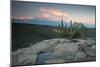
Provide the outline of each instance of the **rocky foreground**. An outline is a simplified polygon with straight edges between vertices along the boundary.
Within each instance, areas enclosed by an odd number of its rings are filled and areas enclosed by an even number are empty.
[[[35,65],[40,63],[37,62],[42,59],[41,58],[45,57],[43,58],[47,57],[45,58],[47,59],[40,61],[43,62],[39,64],[45,64],[56,63],[65,63],[74,62],[89,61],[95,61],[96,59],[96,44],[95,40],[91,39],[81,40],[83,39],[74,39],[70,40],[66,39],[51,39],[47,40],[44,40],[32,45],[29,47],[20,49],[14,52],[12,52],[12,62],[11,60],[12,64],[10,65],[14,66],[25,65]],[[46,53],[50,54],[48,56],[44,56],[40,58],[39,57],[41,54],[45,54]]]

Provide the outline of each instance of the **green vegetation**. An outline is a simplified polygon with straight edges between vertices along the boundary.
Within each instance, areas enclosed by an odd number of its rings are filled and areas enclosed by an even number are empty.
[[[89,37],[93,38],[94,37],[95,39],[95,29],[93,28],[89,28],[91,29],[85,28],[85,26],[83,24],[79,23],[72,23],[74,22],[70,21],[70,27],[67,27],[67,23],[66,25],[64,25],[63,20],[62,20],[58,27],[45,26],[32,24],[15,23],[12,23],[12,51],[14,51],[18,49],[27,47],[34,44],[35,43],[39,42],[40,41],[49,39],[58,38],[67,38],[71,39],[76,38],[85,38]],[[53,31],[56,30],[58,31]]]
[[[85,34],[88,34],[88,30],[82,23],[78,23],[74,22],[74,24],[71,20],[70,23],[70,27],[68,28],[66,23],[65,27],[64,28],[63,20],[61,20],[61,24],[59,24],[59,28],[60,27],[59,30],[60,30],[60,34],[62,37],[71,39],[76,38],[86,38],[88,36]],[[62,26],[60,26],[60,25],[61,25]],[[93,33],[92,32],[92,34],[93,34]]]
[[[59,37],[59,34],[56,33],[58,32],[54,32],[53,29],[57,28],[55,27],[44,26],[38,25],[36,25],[32,24],[34,25],[30,24],[16,23],[12,23],[12,50],[14,51],[20,48],[24,48],[29,46],[40,41],[48,39],[57,38]]]

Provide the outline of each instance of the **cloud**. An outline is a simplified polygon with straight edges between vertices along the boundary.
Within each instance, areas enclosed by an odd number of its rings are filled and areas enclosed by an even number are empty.
[[[71,18],[69,18],[70,16],[66,11],[66,13],[56,9],[52,9],[48,8],[50,9],[46,8],[40,8],[40,10],[42,13],[42,18],[46,18],[45,19],[58,21],[62,19],[63,17],[63,19],[67,19],[67,20]]]
[[[95,18],[83,16],[81,15],[73,15],[67,12],[65,12],[61,10],[50,8],[45,8],[41,7],[40,10],[41,15],[36,17],[28,16],[13,16],[10,18],[19,19],[45,19],[51,21],[61,21],[62,18],[64,21],[64,22],[68,22],[72,20],[74,22],[81,23],[79,22],[89,24],[95,24]]]
[[[29,16],[11,16],[12,19],[35,19],[33,17]]]
[[[79,22],[84,23],[91,24],[95,24],[95,18],[88,17],[82,16],[75,16],[67,12],[63,12],[63,11],[57,9],[47,8],[40,8],[40,10],[42,14],[42,16],[38,18],[46,19],[52,21],[61,21],[61,19],[64,19],[65,22],[69,22],[71,19],[74,23],[75,22],[81,23]]]

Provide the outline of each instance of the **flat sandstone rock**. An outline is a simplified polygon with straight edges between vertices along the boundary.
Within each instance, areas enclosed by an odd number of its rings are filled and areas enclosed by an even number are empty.
[[[42,59],[37,57],[42,53],[48,53],[51,54],[47,57],[49,58],[43,61],[45,63],[43,64],[54,63],[59,63],[70,62],[85,61],[95,61],[96,53],[95,41],[90,39],[85,40],[79,39],[70,40],[66,39],[62,39],[58,38],[59,39],[54,39],[44,40],[32,45],[29,47],[20,49],[16,51],[12,52],[12,66],[25,65],[33,65],[37,64],[37,59]]]

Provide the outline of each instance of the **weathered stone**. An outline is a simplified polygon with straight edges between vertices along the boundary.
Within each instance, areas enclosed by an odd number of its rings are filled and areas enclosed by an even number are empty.
[[[49,64],[54,63],[65,63],[66,61],[62,59],[54,59],[52,60],[48,60],[43,63]]]
[[[86,54],[83,52],[77,52],[75,58],[74,56],[74,61],[86,61]]]
[[[12,58],[13,62],[12,60],[12,66],[27,65],[31,65],[35,64],[37,59],[37,55],[35,54],[32,55],[28,54],[30,55],[26,54],[21,55],[23,54],[19,55],[15,55],[14,57],[14,54]]]
[[[54,39],[44,40],[32,45],[29,47],[20,49],[16,51],[12,52],[12,65],[26,65],[30,64],[33,65],[37,63],[37,59],[40,59],[38,58],[41,53],[50,53],[49,57],[47,58],[49,59],[42,61],[46,64],[47,63],[61,63],[68,62],[83,61],[90,61],[95,60],[96,56],[96,49],[95,42],[94,40],[86,39],[88,40],[77,39],[73,39],[72,41],[67,39],[63,39],[57,38],[59,39]]]

